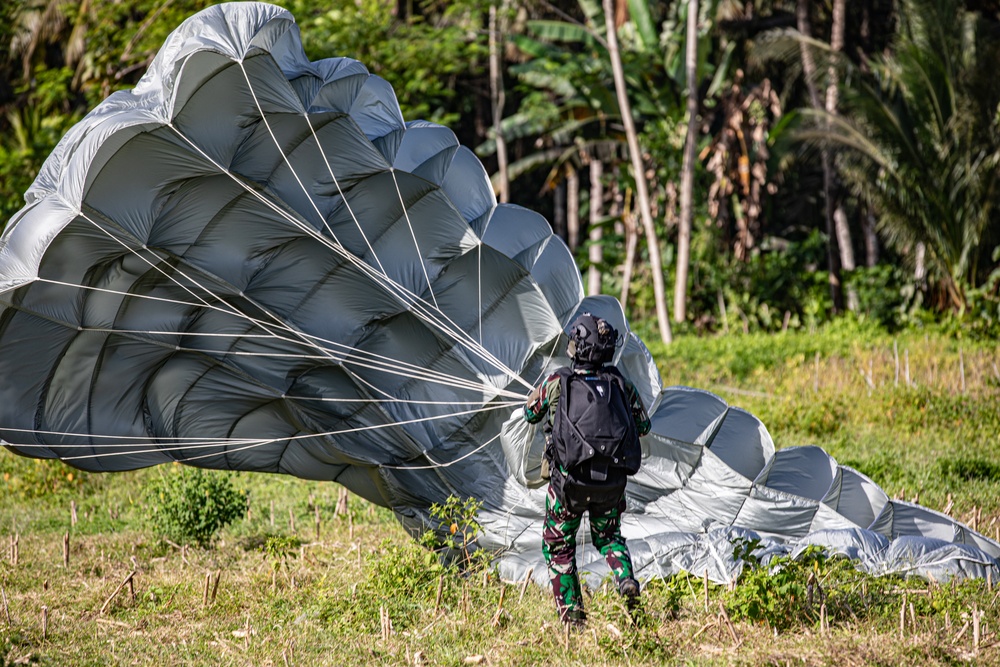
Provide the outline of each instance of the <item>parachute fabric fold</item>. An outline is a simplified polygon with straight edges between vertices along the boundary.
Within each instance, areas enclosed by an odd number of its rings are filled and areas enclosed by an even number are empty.
[[[369,500],[387,506],[415,533],[431,525],[428,508],[452,495],[483,500],[481,546],[498,551],[504,577],[545,579],[539,541],[545,500],[539,471],[544,436],[521,419],[520,406],[527,391],[566,360],[564,326],[585,310],[609,320],[624,336],[616,361],[648,405],[654,427],[643,443],[644,467],[629,485],[625,533],[644,579],[687,570],[730,581],[742,565],[731,556],[734,539],[760,539],[763,556],[797,552],[812,543],[848,556],[871,572],[900,572],[935,577],[996,575],[999,545],[946,516],[889,498],[874,482],[811,447],[778,450],[761,421],[702,390],[663,386],[654,361],[612,297],[585,297],[573,257],[540,214],[497,202],[483,165],[448,129],[425,121],[405,123],[391,87],[351,58],[306,59],[293,17],[284,9],[260,3],[223,3],[197,14],[173,31],[135,90],[114,93],[71,130],[52,153],[0,241],[0,373],[18,380],[0,385],[0,437],[18,454],[63,460],[82,469],[113,472],[175,461],[203,467],[280,473],[340,483]],[[593,549],[581,552],[590,577],[606,576],[606,567]]]

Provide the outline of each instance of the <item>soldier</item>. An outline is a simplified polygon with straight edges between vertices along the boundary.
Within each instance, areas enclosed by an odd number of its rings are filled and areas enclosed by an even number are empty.
[[[638,604],[640,588],[634,574],[629,552],[621,533],[621,516],[626,506],[624,494],[628,476],[638,472],[641,458],[639,438],[650,431],[650,420],[635,387],[610,363],[619,340],[618,332],[602,319],[585,312],[572,323],[567,351],[573,366],[560,368],[531,393],[525,406],[524,417],[529,423],[537,423],[548,415],[545,425],[546,443],[542,475],[550,480],[546,501],[546,516],[543,532],[543,547],[560,620],[576,628],[583,628],[586,618],[575,556],[576,536],[584,513],[589,512],[593,543],[607,560],[619,589],[631,612]]]

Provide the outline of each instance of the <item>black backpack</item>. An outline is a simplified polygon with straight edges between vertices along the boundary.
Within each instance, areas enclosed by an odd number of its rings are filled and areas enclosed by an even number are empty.
[[[560,397],[552,423],[550,460],[563,472],[568,482],[586,486],[624,485],[624,477],[638,472],[641,462],[641,449],[624,379],[616,367],[610,366],[588,374],[574,373],[568,368],[559,369]]]

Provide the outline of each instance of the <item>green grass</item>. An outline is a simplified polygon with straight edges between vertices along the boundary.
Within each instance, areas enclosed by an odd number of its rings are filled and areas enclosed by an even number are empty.
[[[170,472],[169,467],[109,475],[81,473],[58,463],[31,460],[0,452],[0,580],[11,620],[0,607],[0,665],[468,665],[917,665],[1000,664],[997,595],[985,581],[946,584],[866,577],[835,561],[820,561],[775,573],[751,571],[733,588],[710,586],[707,606],[703,581],[686,575],[650,585],[644,593],[645,616],[635,625],[608,586],[588,597],[589,629],[566,638],[557,623],[549,591],[499,580],[489,572],[462,573],[441,564],[403,531],[390,512],[351,496],[347,515],[335,515],[338,486],[272,475],[232,474],[237,486],[250,494],[248,515],[224,529],[213,549],[177,548],[153,535],[144,490]],[[842,327],[813,333],[678,340],[671,348],[653,347],[667,383],[703,387],[760,416],[779,447],[814,443],[871,477],[890,493],[942,510],[950,502],[951,514],[994,536],[1000,511],[1000,417],[995,348],[917,332],[897,336]],[[908,355],[912,385],[895,379],[894,342],[900,359]],[[979,648],[973,646],[972,609],[981,613]],[[20,562],[11,564],[8,544],[16,532]],[[63,566],[63,537],[70,533],[70,563]],[[134,586],[112,594],[133,570]],[[220,577],[214,600],[204,589]],[[964,363],[966,378],[963,394],[959,368]],[[71,527],[71,503],[79,520]]]

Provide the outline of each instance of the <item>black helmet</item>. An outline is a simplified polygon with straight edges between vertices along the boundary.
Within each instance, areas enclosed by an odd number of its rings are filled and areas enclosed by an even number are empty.
[[[583,313],[571,324],[568,334],[570,339],[567,350],[568,355],[577,363],[586,364],[599,364],[611,362],[618,342],[618,332],[606,320],[596,317],[589,313]]]

